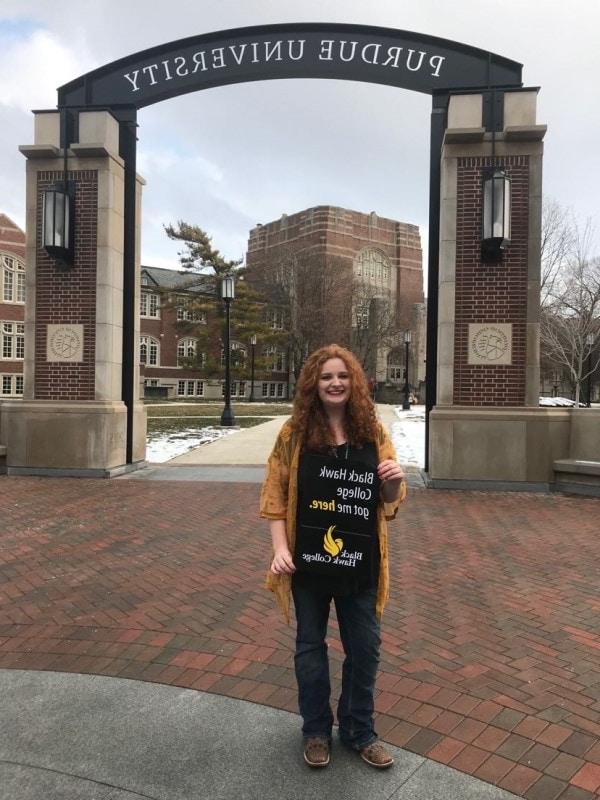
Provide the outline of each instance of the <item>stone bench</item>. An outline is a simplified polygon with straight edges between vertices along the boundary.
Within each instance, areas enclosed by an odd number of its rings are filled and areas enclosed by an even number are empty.
[[[555,482],[554,487],[556,491],[600,497],[600,461],[592,461],[573,459],[559,459],[554,462]]]

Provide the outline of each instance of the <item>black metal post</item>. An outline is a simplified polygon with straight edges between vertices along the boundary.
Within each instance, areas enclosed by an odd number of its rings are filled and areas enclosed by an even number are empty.
[[[405,377],[404,392],[404,400],[402,406],[403,410],[408,410],[411,408],[409,396],[410,389],[409,388],[409,341],[405,341],[405,368],[404,373]]]
[[[120,140],[119,145],[120,154],[124,161],[124,246],[123,261],[124,265],[123,300],[122,386],[122,398],[127,410],[126,464],[133,462],[133,424],[135,400],[140,388],[134,384],[135,368],[135,328],[136,316],[139,312],[135,300],[136,270],[136,146],[137,139],[136,132],[137,125],[135,109],[123,110],[119,115]]]
[[[592,385],[591,362],[591,348],[588,354],[587,365],[588,374],[587,379],[587,407],[589,408],[591,407],[592,391]]]
[[[230,298],[224,298],[226,315],[225,330],[225,406],[221,418],[221,425],[229,427],[235,425],[235,419],[231,407],[231,393],[230,370],[230,358],[231,354],[230,349]]]
[[[249,401],[254,403],[254,392],[255,370],[255,348],[256,342],[253,338],[251,341],[251,387]]]
[[[431,122],[430,145],[429,227],[428,279],[427,304],[426,401],[425,451],[424,466],[425,471],[429,472],[429,415],[436,403],[437,395],[437,340],[438,306],[439,256],[441,160],[441,151],[446,123],[449,94],[433,95]]]

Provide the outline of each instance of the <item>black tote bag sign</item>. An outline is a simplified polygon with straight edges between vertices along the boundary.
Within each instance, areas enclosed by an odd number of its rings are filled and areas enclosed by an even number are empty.
[[[372,548],[377,528],[377,510],[379,495],[379,480],[376,469],[362,462],[305,454],[306,463],[302,471],[303,475],[299,495],[294,563],[298,571],[324,575],[346,576],[350,581],[369,574]]]

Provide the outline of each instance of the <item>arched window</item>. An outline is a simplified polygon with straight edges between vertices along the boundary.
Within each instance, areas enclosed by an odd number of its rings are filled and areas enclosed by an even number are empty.
[[[0,258],[0,274],[1,281],[0,286],[2,293],[3,302],[10,303],[25,303],[25,268],[24,263],[15,257],[1,253]]]
[[[240,366],[244,364],[246,359],[246,346],[239,342],[233,340],[230,344],[231,354],[231,364],[235,366]],[[225,349],[221,348],[221,367],[225,368]]]
[[[195,358],[197,349],[197,339],[185,338],[180,340],[179,340],[177,348],[177,358],[178,366],[181,366],[183,361],[186,359],[191,359]]]
[[[356,257],[354,265],[354,273],[356,277],[361,279],[370,283],[375,283],[386,287],[390,284],[391,268],[390,261],[384,253],[376,248],[368,247],[360,251]]]
[[[395,383],[399,383],[404,380],[405,356],[401,348],[397,348],[390,351],[387,358],[387,375],[388,381]]]
[[[142,336],[140,339],[140,363],[150,366],[158,366],[160,362],[159,359],[160,346],[158,341],[152,337],[148,336]]]

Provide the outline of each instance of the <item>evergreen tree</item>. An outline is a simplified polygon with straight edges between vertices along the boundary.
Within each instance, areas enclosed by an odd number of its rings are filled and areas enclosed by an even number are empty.
[[[178,323],[181,333],[197,340],[196,354],[182,361],[184,366],[202,369],[208,377],[223,377],[221,353],[223,345],[224,305],[220,298],[221,279],[231,274],[235,280],[235,298],[231,307],[231,363],[233,379],[249,380],[251,376],[251,338],[254,334],[257,339],[255,366],[255,380],[266,379],[277,364],[277,351],[287,352],[288,332],[277,327],[277,308],[268,302],[266,296],[247,283],[243,259],[226,259],[212,244],[212,240],[203,229],[180,220],[176,225],[164,226],[169,238],[183,243],[183,249],[178,253],[181,265],[190,273],[198,273],[198,282],[191,282],[185,301],[185,319]]]

